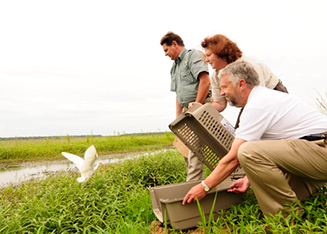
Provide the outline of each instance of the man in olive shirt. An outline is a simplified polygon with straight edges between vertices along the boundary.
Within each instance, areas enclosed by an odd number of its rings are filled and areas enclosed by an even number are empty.
[[[193,49],[189,50],[185,48],[183,41],[180,36],[172,32],[169,32],[161,39],[160,43],[165,53],[165,56],[169,56],[174,62],[170,71],[171,77],[171,91],[176,92],[176,117],[178,117],[182,112],[187,110],[189,103],[196,102],[203,103],[212,102],[210,86],[210,80],[208,66],[204,61],[204,54],[200,51]],[[194,180],[200,180],[204,178],[203,173],[203,163],[190,151],[187,159],[184,160],[187,162],[187,181]]]

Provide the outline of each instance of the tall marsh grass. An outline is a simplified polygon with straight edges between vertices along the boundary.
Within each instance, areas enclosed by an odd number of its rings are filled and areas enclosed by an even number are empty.
[[[318,107],[319,110],[326,115],[327,115],[327,91],[325,94],[325,99],[320,93],[319,96],[320,97],[316,98],[316,103]]]

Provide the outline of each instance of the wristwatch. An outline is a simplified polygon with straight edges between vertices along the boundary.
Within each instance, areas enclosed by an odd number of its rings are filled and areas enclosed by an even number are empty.
[[[208,185],[207,184],[206,185],[204,181],[205,180],[201,181],[201,183],[203,187],[204,191],[208,192],[209,190],[210,192],[210,189]]]

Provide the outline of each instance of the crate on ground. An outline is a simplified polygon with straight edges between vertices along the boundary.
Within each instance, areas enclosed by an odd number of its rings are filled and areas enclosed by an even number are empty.
[[[221,158],[227,154],[231,147],[234,137],[234,127],[210,104],[201,105],[197,104],[175,119],[169,126],[172,131],[178,138],[182,142],[211,170],[215,168]],[[201,216],[196,202],[188,204],[182,205],[182,200],[189,190],[195,185],[202,181],[191,181],[182,183],[160,186],[150,188],[153,210],[160,222],[166,222],[178,229],[183,230],[189,228],[196,227],[201,220]],[[238,167],[229,177],[216,187],[210,190],[204,198],[200,201],[207,219],[208,218],[217,191],[218,193],[213,215],[216,219],[219,215],[218,211],[228,209],[232,206],[241,202],[243,195],[234,193],[227,192],[231,185],[237,178],[246,175],[240,166]]]
[[[182,230],[195,227],[202,221],[196,201],[189,204],[182,205],[182,200],[189,190],[195,185],[200,183],[202,181],[193,181],[191,182],[186,182],[161,186],[151,187],[150,191],[154,213],[161,223],[166,223],[177,229]],[[200,202],[207,220],[211,210],[216,193],[217,192],[216,201],[213,214],[216,220],[219,215],[218,211],[229,209],[233,205],[239,204],[242,200],[243,196],[242,194],[231,193],[226,191],[234,180],[230,177],[209,191],[205,197]]]

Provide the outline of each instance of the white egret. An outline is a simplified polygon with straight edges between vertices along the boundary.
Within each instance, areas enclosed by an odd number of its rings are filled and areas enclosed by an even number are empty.
[[[95,165],[95,162],[98,156],[98,155],[94,146],[95,145],[92,145],[86,150],[84,155],[84,159],[76,155],[64,152],[62,152],[62,155],[74,163],[79,170],[82,176],[77,179],[78,182],[82,182],[87,181],[94,172],[98,167],[99,163]]]

